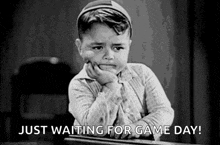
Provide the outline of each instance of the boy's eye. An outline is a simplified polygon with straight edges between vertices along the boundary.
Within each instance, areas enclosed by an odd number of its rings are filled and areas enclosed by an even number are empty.
[[[114,49],[115,51],[119,51],[125,48],[121,47],[115,47]]]
[[[95,46],[91,48],[94,50],[100,50],[104,47],[100,46]]]

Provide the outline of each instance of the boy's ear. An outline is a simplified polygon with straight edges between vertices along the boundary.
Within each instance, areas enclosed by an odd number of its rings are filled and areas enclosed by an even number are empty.
[[[81,56],[82,51],[81,46],[82,43],[80,39],[78,37],[75,41],[75,45],[76,45],[79,53]]]

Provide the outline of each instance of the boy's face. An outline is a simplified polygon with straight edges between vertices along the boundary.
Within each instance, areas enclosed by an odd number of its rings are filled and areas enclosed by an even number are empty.
[[[123,34],[119,35],[118,36],[114,30],[103,24],[94,24],[91,29],[85,34],[83,36],[82,40],[78,39],[76,39],[76,45],[78,48],[80,54],[85,62],[91,62],[93,66],[94,64],[98,65],[100,69],[108,71],[113,73],[117,75],[122,69],[126,66],[128,58],[131,42],[129,35],[129,30],[128,30]]]

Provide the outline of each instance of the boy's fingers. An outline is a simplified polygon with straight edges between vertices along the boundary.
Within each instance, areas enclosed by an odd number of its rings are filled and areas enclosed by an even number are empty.
[[[94,67],[95,72],[99,75],[100,73],[101,75],[102,71],[98,66],[99,65],[95,64]]]
[[[125,134],[125,130],[124,129],[122,130],[122,133],[115,133],[115,137],[117,139],[121,138],[121,136]],[[119,132],[120,130],[118,130]],[[123,128],[123,127],[122,127]]]
[[[136,133],[132,131],[131,134],[128,135],[128,139],[136,138]]]
[[[127,138],[125,137],[129,135],[127,133],[126,135],[125,126],[121,126],[123,127],[123,131],[120,138],[122,139]]]
[[[113,128],[110,133],[110,137],[113,138],[115,133]]]
[[[119,139],[119,138],[121,134],[119,134],[115,133],[115,139]]]
[[[90,73],[89,70],[89,64],[86,64],[86,69],[85,69],[88,75]]]
[[[133,137],[133,135],[131,134],[129,134],[128,139],[134,138]]]
[[[87,75],[92,78],[93,77],[89,69],[86,69]]]
[[[127,137],[129,135],[124,133],[126,132],[123,132],[121,136],[121,139],[123,139]]]
[[[91,71],[94,76],[94,77],[98,77],[99,74],[100,76],[100,72],[101,71],[97,72],[96,67],[98,67],[96,64],[95,63],[93,67],[92,63],[90,63],[91,65]],[[98,68],[98,69],[99,69],[100,68]]]
[[[120,135],[121,134],[117,134],[114,130],[116,129],[114,128],[113,128],[110,133],[110,137],[113,138],[118,139]]]
[[[89,59],[85,58],[84,60],[87,65],[90,61]]]
[[[95,76],[95,74],[92,67],[91,63],[87,63],[89,64],[86,64],[86,71],[89,77],[94,78]]]

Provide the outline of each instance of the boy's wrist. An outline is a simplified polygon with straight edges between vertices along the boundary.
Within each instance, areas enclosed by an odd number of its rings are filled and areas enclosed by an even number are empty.
[[[121,99],[121,91],[120,93],[121,87],[123,85],[116,83],[111,82],[113,83],[108,83],[104,85],[103,86],[101,92],[102,92],[107,95],[105,95],[107,100],[110,99],[109,101],[111,100],[113,103],[118,105],[121,101],[122,97]]]
[[[112,81],[114,82],[107,83],[104,85],[112,91],[118,91],[116,90],[121,88],[121,84],[120,84],[116,81]]]

